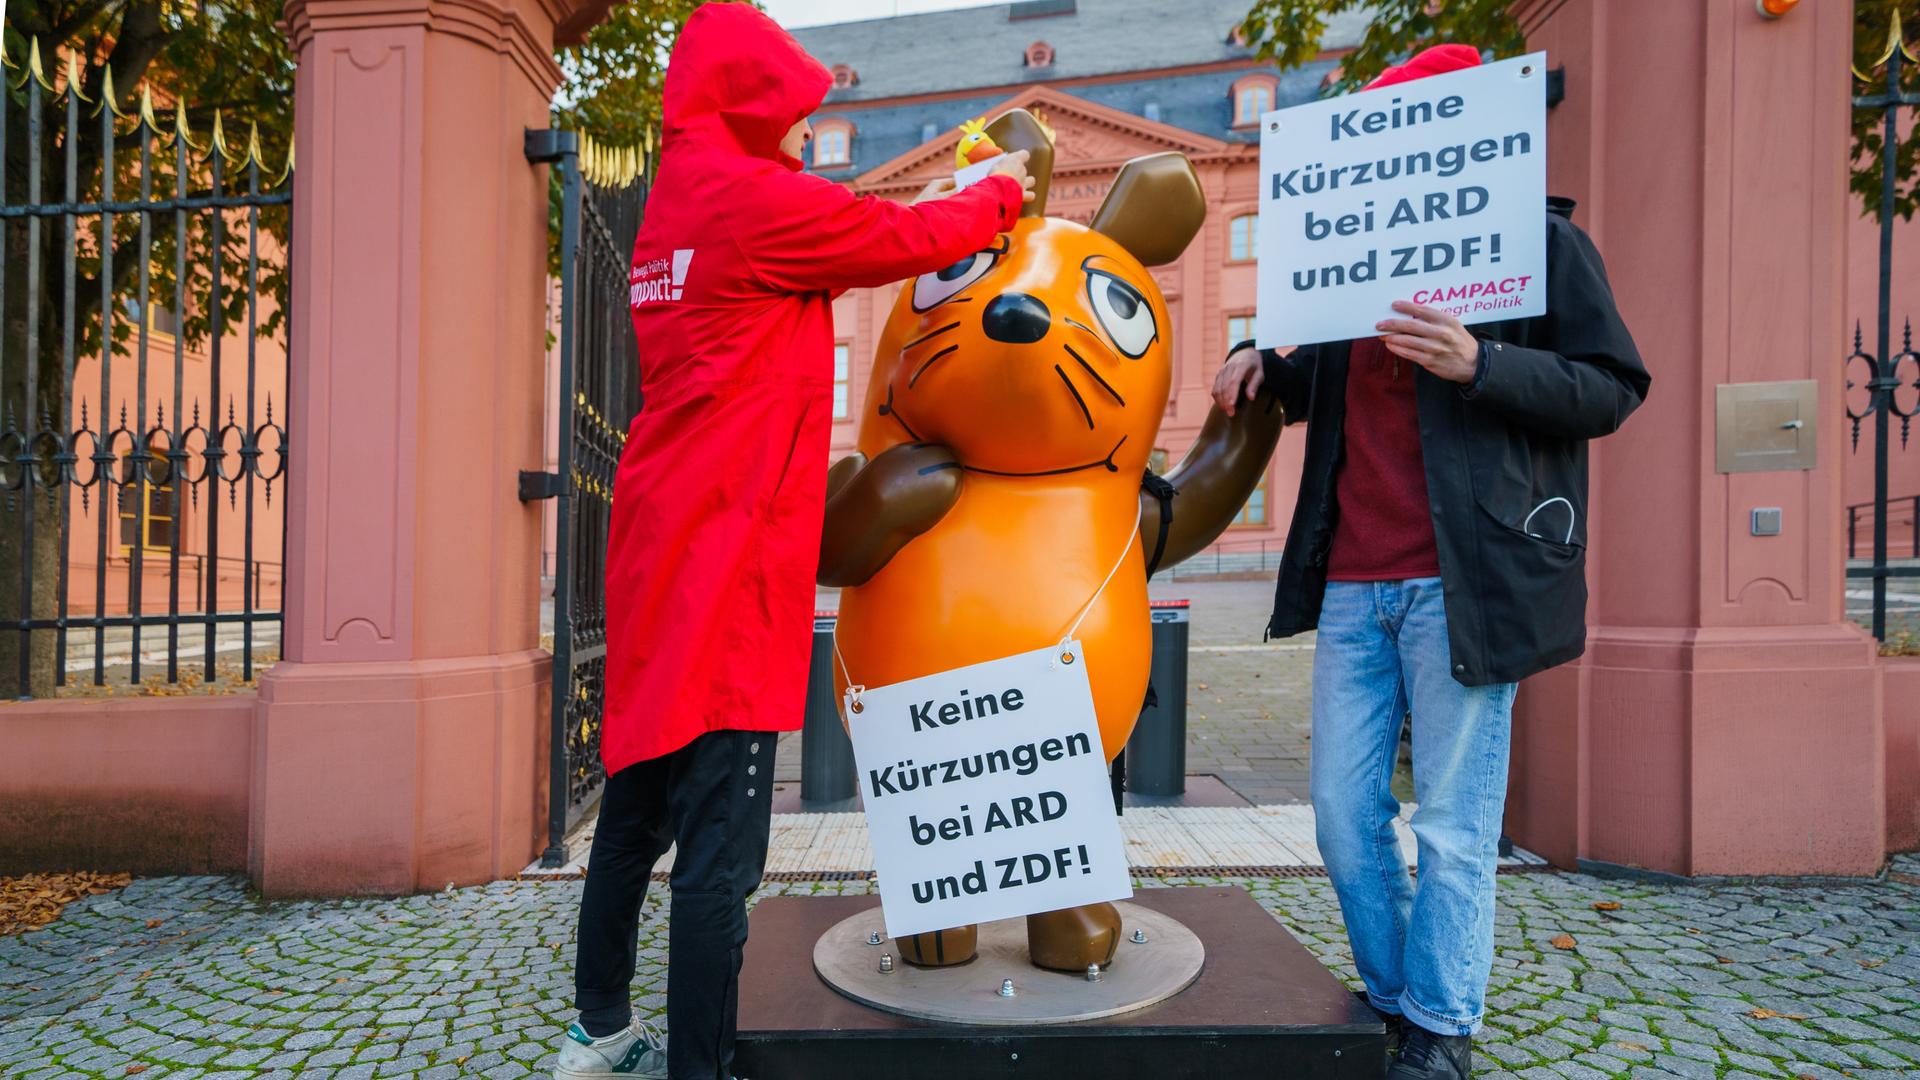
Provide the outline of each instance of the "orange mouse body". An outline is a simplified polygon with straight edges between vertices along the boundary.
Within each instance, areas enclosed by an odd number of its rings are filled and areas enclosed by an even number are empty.
[[[1072,636],[1082,642],[1103,748],[1109,761],[1121,752],[1142,707],[1151,668],[1148,568],[1172,565],[1218,537],[1257,483],[1285,418],[1272,406],[1211,414],[1195,446],[1153,495],[1142,487],[1170,390],[1172,330],[1164,300],[1147,268],[1177,259],[1204,220],[1205,200],[1190,163],[1178,153],[1151,154],[1125,164],[1088,226],[1043,216],[1052,160],[1051,138],[1030,114],[1015,109],[986,128],[994,143],[1008,151],[1027,150],[1037,198],[992,246],[903,288],[879,341],[858,430],[858,451],[830,471],[819,581],[841,587],[838,685],[883,686],[1043,648]],[[1121,929],[1115,909],[1104,903],[1028,916],[1029,949],[1036,965],[1075,973],[1111,962]],[[966,926],[901,940],[902,958],[928,967],[963,963],[974,955],[975,930]]]
[[[951,449],[963,471],[957,501],[939,522],[892,557],[871,579],[842,593],[838,642],[850,674],[866,686],[888,685],[1061,642],[1078,617],[1103,743],[1109,760],[1122,749],[1141,707],[1151,661],[1145,558],[1137,536],[1142,478],[1171,384],[1166,307],[1147,270],[1113,240],[1071,221],[1027,217],[974,265],[947,282],[932,274],[903,290],[888,322],[860,426],[859,451],[871,459],[902,443],[934,443]],[[1118,344],[1101,322],[1103,313],[1128,340]]]

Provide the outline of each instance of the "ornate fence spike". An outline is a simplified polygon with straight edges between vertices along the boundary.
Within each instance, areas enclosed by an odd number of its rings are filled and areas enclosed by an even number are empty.
[[[54,92],[56,88],[45,72],[38,37],[31,37],[30,42],[28,65],[26,77],[34,80],[50,93]]]
[[[205,148],[197,144],[193,140],[188,117],[188,110],[184,101],[176,101],[174,111],[174,123],[173,140],[184,144],[190,152],[198,152]]]
[[[81,102],[91,102],[84,92],[83,70],[78,50],[69,50],[66,55],[66,92]]]
[[[231,165],[236,161],[229,151],[226,143],[223,124],[222,110],[215,108],[211,139],[211,145],[213,152],[217,152],[223,160]]]
[[[143,82],[141,86],[141,97],[138,114],[141,122],[150,132],[164,137],[165,133],[161,129],[158,121],[155,115],[150,84]]]

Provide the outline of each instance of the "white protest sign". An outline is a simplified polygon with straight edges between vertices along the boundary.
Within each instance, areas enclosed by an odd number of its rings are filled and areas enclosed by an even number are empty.
[[[1129,897],[1132,890],[1082,649],[1078,641],[861,692],[848,714],[888,933],[895,937]]]
[[[995,166],[999,164],[999,155],[972,163],[954,173],[956,191],[965,189],[991,175]]]
[[[1446,310],[1467,324],[1537,316],[1546,312],[1545,52],[1267,113],[1262,118],[1260,213],[1258,224],[1258,344],[1271,347],[1376,336],[1376,322],[1393,316],[1391,302],[1404,299]]]

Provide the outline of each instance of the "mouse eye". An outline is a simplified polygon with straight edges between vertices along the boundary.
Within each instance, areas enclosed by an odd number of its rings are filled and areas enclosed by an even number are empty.
[[[1130,358],[1140,358],[1157,338],[1157,327],[1151,307],[1144,296],[1131,284],[1106,271],[1087,268],[1087,286],[1089,303],[1096,318],[1120,351]]]
[[[922,275],[914,281],[912,305],[915,313],[923,313],[945,302],[982,278],[991,271],[1006,248],[988,249],[964,257],[949,267],[933,273]]]

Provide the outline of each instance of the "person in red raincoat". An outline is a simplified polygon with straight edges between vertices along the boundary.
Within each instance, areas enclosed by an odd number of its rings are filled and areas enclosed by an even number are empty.
[[[710,3],[697,9],[678,38],[665,78],[662,159],[634,250],[629,300],[640,353],[644,405],[631,427],[615,482],[607,568],[607,651],[602,753],[608,776],[582,900],[576,967],[577,1021],[562,1042],[557,1077],[632,1075],[726,1080],[731,1066],[738,976],[746,934],[744,900],[760,881],[767,843],[776,733],[801,728],[811,648],[814,581],[823,519],[833,393],[831,296],[939,270],[991,245],[1017,218],[1028,186],[1023,153],[1010,154],[997,174],[956,195],[950,181],[930,186],[911,207],[863,196],[800,170],[807,120],[831,88],[830,72],[764,14],[742,3]],[[653,864],[676,841],[669,937],[667,1051],[657,1033],[632,1022],[628,986],[634,973],[637,918]]]

